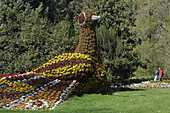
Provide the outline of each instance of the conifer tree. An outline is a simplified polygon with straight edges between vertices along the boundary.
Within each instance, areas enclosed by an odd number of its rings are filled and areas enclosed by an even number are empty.
[[[46,11],[42,11],[44,10],[43,4],[41,4],[36,8],[32,8],[32,6],[28,3],[21,0],[15,0],[11,1],[5,0],[0,4],[0,26],[0,56],[1,54],[0,63],[0,72],[1,74],[12,73],[22,73],[28,71],[40,65],[56,55],[62,53],[67,52],[74,49],[73,43],[77,42],[76,41],[72,35],[73,33],[70,22],[66,21],[62,21],[58,23],[50,23],[47,17],[48,9]]]
[[[169,9],[168,4],[169,6],[169,1],[167,0],[146,0],[144,1],[140,0],[135,2],[137,2],[137,8],[136,23],[135,21],[136,26],[133,29],[137,37],[138,43],[139,44],[136,48],[135,50],[139,53],[140,57],[140,60],[141,64],[138,68],[138,70],[134,73],[137,75],[152,75],[155,69],[156,68],[160,67],[166,69],[169,67],[164,65],[167,61],[164,59],[166,59],[170,56],[164,55],[165,51],[164,51],[167,46],[166,44],[166,47],[162,40],[167,41],[167,36],[163,36],[162,33],[164,32],[165,34],[167,28],[165,24],[168,20],[167,21]]]

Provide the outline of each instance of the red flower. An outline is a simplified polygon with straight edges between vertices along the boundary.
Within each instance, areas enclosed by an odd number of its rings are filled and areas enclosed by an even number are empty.
[[[33,101],[33,105],[42,106],[43,102],[39,100],[38,100],[34,102]]]
[[[62,87],[61,88],[61,89],[65,89],[67,87],[64,86]]]

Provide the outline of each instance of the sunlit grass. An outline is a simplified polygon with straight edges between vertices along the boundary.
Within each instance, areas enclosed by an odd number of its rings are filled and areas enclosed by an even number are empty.
[[[36,111],[14,111],[4,110],[0,110],[0,113],[169,113],[170,109],[170,94],[170,89],[166,88],[168,89],[147,89],[132,91],[127,91],[115,92],[111,95],[105,95],[95,94],[85,95],[81,97],[76,97],[71,98],[63,103],[58,108],[54,110]]]

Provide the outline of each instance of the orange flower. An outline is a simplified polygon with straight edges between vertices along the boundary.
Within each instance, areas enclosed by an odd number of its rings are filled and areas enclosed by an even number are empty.
[[[55,99],[55,97],[53,96],[50,98]]]
[[[59,92],[56,94],[60,95],[61,93],[61,91],[57,91]]]
[[[44,91],[47,91],[49,89],[44,89]]]
[[[54,98],[57,100],[60,98],[57,96]]]
[[[33,96],[28,97],[31,99],[33,99]]]

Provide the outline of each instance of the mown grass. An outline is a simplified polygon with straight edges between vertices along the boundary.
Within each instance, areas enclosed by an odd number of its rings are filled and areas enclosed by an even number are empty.
[[[36,111],[16,111],[4,110],[0,110],[0,113],[170,113],[170,89],[166,88],[168,89],[147,89],[131,91],[127,91],[115,92],[111,95],[107,95],[93,94],[85,95],[81,97],[76,97],[71,98],[63,103],[58,108],[54,110]]]

